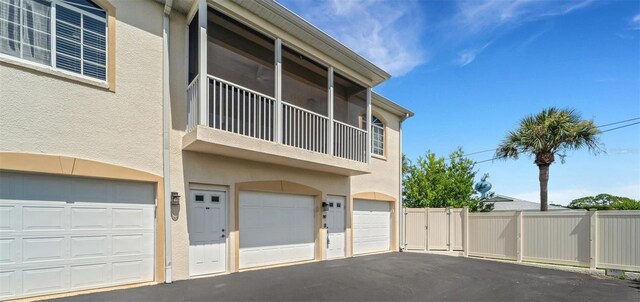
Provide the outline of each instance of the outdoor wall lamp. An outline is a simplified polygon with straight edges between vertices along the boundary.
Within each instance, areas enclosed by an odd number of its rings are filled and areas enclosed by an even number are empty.
[[[181,204],[179,203],[180,199],[180,194],[179,196],[178,192],[171,192],[171,205],[177,205]]]

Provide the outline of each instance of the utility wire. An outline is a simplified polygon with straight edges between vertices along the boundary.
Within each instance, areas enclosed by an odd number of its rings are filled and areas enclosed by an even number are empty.
[[[640,118],[640,117],[636,117],[638,118],[634,118],[622,121],[607,124],[596,126],[600,128],[600,127],[604,127],[612,125],[620,124],[626,122],[637,120],[639,120]]]
[[[632,123],[616,127],[602,131],[600,132],[602,133],[620,129],[623,128],[629,127],[635,125],[640,124],[640,122],[634,122],[636,123]],[[487,162],[492,161],[497,159],[499,158],[495,157],[490,159],[480,161],[476,161],[475,164]],[[618,124],[621,122],[616,122],[618,123],[611,123],[614,124]],[[633,120],[637,120],[635,119],[630,119]],[[640,118],[636,118],[639,119],[640,119]],[[609,125],[611,125],[610,123]]]
[[[637,122],[629,124],[616,127],[602,131],[601,132],[601,133],[608,132],[610,131],[619,129],[631,126],[638,124],[640,124],[640,122]]]
[[[640,116],[635,118],[629,119],[611,123],[596,126],[599,128],[623,123],[636,120],[640,120]],[[483,150],[470,153],[465,153],[464,156],[466,157],[470,155],[472,155],[489,152],[497,150],[495,149],[485,149],[487,150]],[[600,132],[602,133],[626,127],[640,123],[640,122],[636,122],[631,124],[613,128],[602,131]]]

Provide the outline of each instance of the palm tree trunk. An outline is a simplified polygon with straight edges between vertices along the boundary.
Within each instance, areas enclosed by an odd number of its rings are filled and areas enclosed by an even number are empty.
[[[539,169],[540,194],[540,199],[541,211],[547,211],[548,209],[548,189],[549,169],[549,165],[538,165]]]

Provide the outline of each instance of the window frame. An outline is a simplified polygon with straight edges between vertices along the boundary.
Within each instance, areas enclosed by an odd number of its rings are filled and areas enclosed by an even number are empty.
[[[84,83],[98,86],[109,90],[115,93],[115,7],[106,0],[89,0],[97,6],[104,10],[105,14],[104,20],[88,12],[66,3],[61,0],[49,0],[51,6],[49,19],[50,33],[49,31],[50,40],[49,44],[50,62],[46,64],[32,61],[21,57],[3,53],[0,53],[0,62],[4,62],[50,74]],[[104,80],[60,68],[55,66],[57,60],[56,41],[57,41],[56,32],[57,21],[56,14],[56,8],[58,5],[83,15],[82,18],[88,17],[105,22],[105,76]],[[81,56],[77,58],[84,64],[84,59],[82,55],[84,51],[83,44],[80,44]],[[21,23],[21,35],[19,43],[22,43],[23,25]],[[20,8],[22,19],[22,4]]]
[[[386,123],[383,119],[379,118],[379,114],[374,114],[372,113],[370,122],[371,126],[371,157],[378,157],[386,160]],[[374,140],[374,129],[378,129],[383,132],[380,134],[381,140],[381,144],[382,154],[375,153]],[[374,122],[376,119],[378,123]]]

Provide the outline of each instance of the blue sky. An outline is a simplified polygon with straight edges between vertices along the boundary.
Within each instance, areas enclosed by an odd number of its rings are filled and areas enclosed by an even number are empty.
[[[500,0],[451,1],[369,0],[336,0],[332,1],[282,0],[282,4],[392,74],[392,79],[373,89],[413,111],[417,115],[405,123],[403,128],[404,152],[413,160],[429,149],[444,156],[461,145],[467,153],[495,148],[509,130],[515,128],[522,117],[550,106],[576,108],[584,118],[592,119],[599,125],[640,117],[640,1],[596,1],[586,0],[564,1]],[[607,153],[594,156],[586,151],[570,152],[565,164],[556,163],[550,168],[549,200],[554,203],[566,204],[575,198],[602,193],[610,193],[640,199],[640,124],[602,134],[601,139]],[[518,160],[478,163],[479,174],[488,173],[496,193],[539,202],[538,171],[531,158],[523,157]],[[492,152],[469,156],[478,161],[491,159]]]

